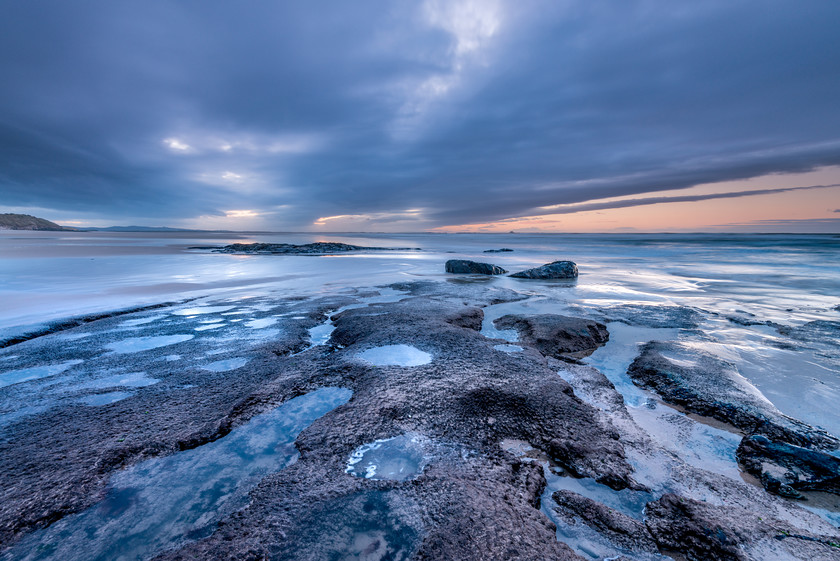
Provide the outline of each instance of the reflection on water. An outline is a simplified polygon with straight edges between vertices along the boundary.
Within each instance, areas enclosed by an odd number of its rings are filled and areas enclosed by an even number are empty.
[[[299,433],[317,419],[350,399],[351,391],[340,388],[323,388],[291,400],[272,411],[256,417],[217,441],[170,456],[146,461],[113,476],[106,498],[86,511],[63,519],[46,529],[29,536],[1,558],[5,561],[19,560],[92,561],[124,561],[150,558],[154,553],[210,534],[221,517],[245,506],[248,493],[262,477],[290,465],[298,456],[294,443]]]

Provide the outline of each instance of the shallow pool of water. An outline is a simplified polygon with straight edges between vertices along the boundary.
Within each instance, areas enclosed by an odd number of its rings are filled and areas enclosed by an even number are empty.
[[[409,345],[399,344],[397,345],[389,345],[368,349],[358,354],[359,358],[377,366],[397,366],[410,367],[424,365],[430,363],[432,359],[432,355]]]
[[[75,359],[56,364],[37,366],[0,373],[0,387],[2,387],[24,382],[49,377],[61,373],[75,365],[84,361]]]
[[[195,337],[191,334],[179,334],[175,335],[135,337],[112,342],[105,345],[106,348],[118,354],[126,354],[140,352],[154,349],[175,344],[189,340]]]
[[[202,369],[214,372],[221,372],[233,370],[243,367],[248,361],[248,359],[241,357],[232,358],[216,361],[203,366]]]
[[[378,480],[384,479],[402,481],[414,478],[422,472],[426,464],[424,449],[426,445],[426,440],[418,435],[401,435],[393,438],[378,440],[361,446],[352,453],[347,465],[346,472],[355,476]]]
[[[299,457],[294,442],[300,432],[320,417],[349,400],[353,392],[342,388],[324,388],[290,400],[274,410],[256,417],[215,442],[170,456],[148,460],[113,476],[106,497],[88,510],[65,518],[25,538],[2,557],[3,561],[21,560],[92,561],[133,561],[150,558],[158,552],[210,535],[221,518],[245,506],[248,492],[266,475],[290,465]]]

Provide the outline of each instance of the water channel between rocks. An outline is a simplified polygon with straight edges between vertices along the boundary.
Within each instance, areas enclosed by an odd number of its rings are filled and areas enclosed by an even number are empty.
[[[323,388],[290,400],[273,410],[257,416],[220,439],[200,447],[170,456],[148,460],[114,475],[105,498],[84,512],[64,518],[46,529],[28,536],[3,556],[2,561],[29,561],[44,560],[67,561],[132,561],[149,558],[156,553],[210,535],[220,519],[247,505],[247,494],[266,475],[293,464],[298,456],[294,443],[299,433],[316,420],[349,400],[353,392],[343,388]]]

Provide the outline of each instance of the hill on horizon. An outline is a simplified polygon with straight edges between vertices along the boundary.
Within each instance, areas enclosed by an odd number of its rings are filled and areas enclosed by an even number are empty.
[[[25,214],[7,213],[0,213],[0,230],[17,230],[40,231],[76,231],[76,228],[64,227],[45,219]]]

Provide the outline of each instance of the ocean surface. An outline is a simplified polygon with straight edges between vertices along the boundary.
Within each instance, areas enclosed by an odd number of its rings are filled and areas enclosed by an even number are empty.
[[[190,360],[208,372],[235,371],[249,363],[247,347],[279,335],[266,299],[350,295],[358,302],[347,307],[399,300],[407,294],[399,289],[366,289],[413,281],[476,283],[513,289],[528,298],[485,307],[484,335],[510,341],[495,348],[518,353],[516,332],[495,329],[493,319],[512,313],[558,313],[607,320],[611,340],[584,361],[602,371],[622,394],[636,423],[686,462],[737,480],[741,478],[734,454],[741,436],[685,417],[667,406],[652,404],[652,394],[634,386],[625,372],[643,344],[651,340],[676,340],[727,360],[782,412],[840,436],[840,235],[719,235],[345,234],[97,233],[1,231],[0,236],[0,341],[37,331],[68,318],[165,303],[173,305],[122,320],[119,328],[96,335],[57,333],[44,338],[41,349],[63,348],[61,360],[20,355],[15,345],[0,349],[0,430],[73,401],[97,408],[126,398],[157,382],[148,349],[183,349],[153,360]],[[94,546],[107,557],[112,537],[90,538],[87,527],[98,515],[94,509],[30,537],[7,559],[67,559],[50,545],[76,535],[82,551]],[[445,260],[459,258],[490,262],[513,272],[557,260],[575,261],[581,273],[577,280],[544,281],[448,275],[444,271]],[[324,241],[403,249],[329,256],[233,255],[192,248],[251,242],[304,243]],[[613,495],[594,482],[556,476],[547,471],[546,506],[554,490],[566,488],[600,500],[612,497],[613,507],[634,516],[648,498],[629,493]],[[605,559],[617,552],[595,535],[561,522],[547,506],[542,510],[558,524],[558,538]],[[424,364],[431,357],[405,344],[373,349],[366,359],[375,364]],[[668,491],[668,473],[641,462],[634,463],[638,479],[658,493]],[[383,464],[412,465],[400,449],[374,449]],[[309,330],[311,345],[326,344],[333,328],[330,320]],[[181,538],[175,535],[170,543],[137,542],[141,551],[172,547]],[[219,507],[201,523],[202,533],[229,507]],[[838,510],[814,510],[837,526],[840,522]],[[250,466],[223,480],[251,481]],[[97,359],[82,359],[66,352],[75,345]],[[291,320],[305,319],[290,307]],[[501,247],[513,252],[484,253]],[[142,488],[163,484],[155,479]],[[269,460],[282,465],[286,457]],[[666,310],[661,318],[652,310]]]
[[[568,235],[496,234],[298,234],[90,233],[0,231],[0,340],[30,330],[39,325],[67,317],[210,295],[287,296],[337,293],[348,288],[370,287],[403,281],[452,279],[442,271],[445,260],[455,258],[483,259],[513,271],[560,259],[576,261],[582,274],[574,284],[527,283],[499,276],[487,281],[584,306],[607,306],[630,303],[653,303],[693,307],[705,313],[704,332],[713,339],[708,343],[730,359],[782,409],[840,433],[840,417],[828,405],[840,396],[840,378],[836,362],[824,360],[816,353],[790,353],[762,346],[761,340],[773,336],[765,325],[739,325],[725,318],[734,317],[755,323],[768,321],[795,327],[814,320],[840,320],[840,235]],[[415,251],[394,251],[331,256],[226,255],[188,249],[195,246],[258,242],[306,243],[314,241],[336,241],[366,246],[419,248]],[[513,252],[483,254],[484,249],[511,248]],[[791,378],[809,381],[792,392]]]
[[[562,259],[577,262],[581,276],[574,282],[523,281],[499,275],[484,281],[532,295],[525,308],[538,314],[541,301],[549,311],[575,311],[631,304],[679,305],[693,309],[703,315],[696,343],[731,362],[782,411],[840,435],[840,414],[835,405],[840,397],[840,351],[828,337],[790,346],[771,323],[794,329],[813,322],[840,322],[840,235],[792,235],[632,234],[598,235],[528,234],[288,234],[41,232],[0,231],[0,341],[64,318],[195,298],[218,297],[228,298],[314,296],[407,281],[448,281],[456,278],[443,272],[446,259],[461,258],[490,262],[514,271]],[[308,243],[316,241],[334,241],[366,246],[417,249],[325,256],[235,255],[212,253],[190,247],[256,242]],[[513,252],[484,254],[484,250],[508,248]]]

